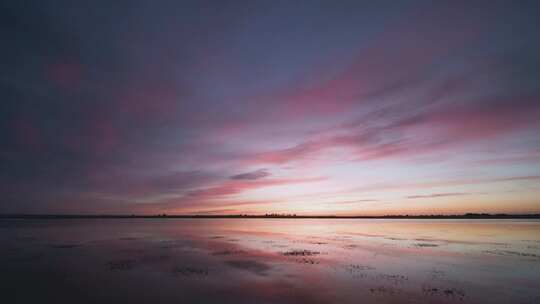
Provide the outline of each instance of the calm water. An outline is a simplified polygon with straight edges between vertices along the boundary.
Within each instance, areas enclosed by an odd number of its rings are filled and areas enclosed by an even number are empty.
[[[540,303],[540,221],[528,220],[356,220],[284,219],[90,219],[82,220],[0,220],[0,286],[5,303],[111,303],[438,303]]]

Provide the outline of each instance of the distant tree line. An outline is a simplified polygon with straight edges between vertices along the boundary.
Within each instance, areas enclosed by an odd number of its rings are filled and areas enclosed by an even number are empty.
[[[57,214],[0,214],[0,219],[73,219],[112,218],[168,218],[172,219],[177,218],[291,218],[300,219],[305,218],[328,219],[419,219],[508,219],[540,219],[540,214],[509,214],[499,213],[495,214],[483,213],[468,213],[457,215],[444,215],[440,214],[426,215],[393,215],[371,216],[348,216],[326,215],[301,215],[286,213],[267,213],[263,215],[236,214],[226,215],[190,214],[192,215],[168,215],[164,213],[155,215],[137,215],[133,214],[127,215],[106,215],[102,214],[92,215],[81,214],[77,215]]]

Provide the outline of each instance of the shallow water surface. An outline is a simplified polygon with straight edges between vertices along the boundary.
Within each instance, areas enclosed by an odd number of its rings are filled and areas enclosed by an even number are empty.
[[[372,219],[142,219],[56,219],[52,220],[0,220],[0,284],[3,298],[10,303],[104,303],[116,302],[145,303],[540,303],[540,220],[394,220]]]

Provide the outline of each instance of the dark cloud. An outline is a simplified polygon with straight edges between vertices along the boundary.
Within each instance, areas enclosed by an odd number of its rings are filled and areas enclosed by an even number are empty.
[[[267,177],[271,175],[268,171],[267,169],[259,169],[254,171],[243,173],[231,176],[230,179],[237,180],[254,180],[263,178]]]
[[[407,196],[408,199],[418,199],[431,198],[446,197],[457,196],[470,195],[470,193],[460,193],[456,192],[454,193],[437,193],[426,195],[417,195]]]

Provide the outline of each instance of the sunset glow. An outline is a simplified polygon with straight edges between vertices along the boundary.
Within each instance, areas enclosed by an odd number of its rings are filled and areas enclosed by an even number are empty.
[[[320,3],[290,1],[233,3],[168,2],[106,7],[68,1],[59,7],[42,3],[29,8],[15,2],[2,9],[6,42],[2,49],[2,100],[0,108],[1,213],[116,214],[244,214],[287,213],[314,215],[456,214],[470,212],[507,213],[539,213],[540,209],[540,51],[537,10],[526,5],[493,2],[486,6],[467,2],[391,1]]]

